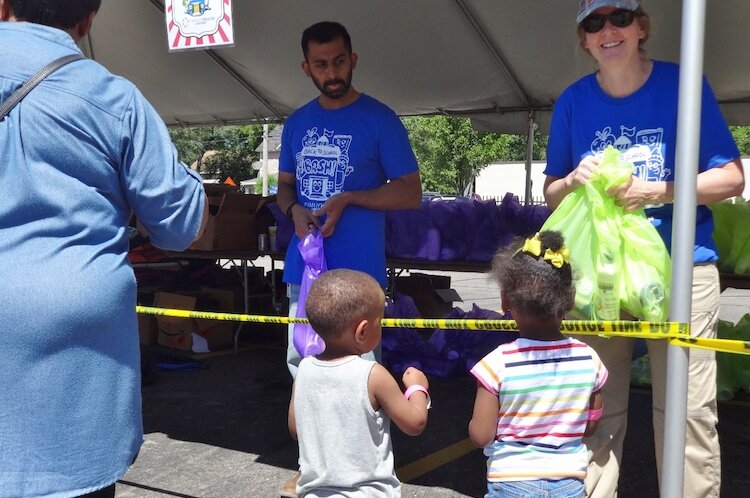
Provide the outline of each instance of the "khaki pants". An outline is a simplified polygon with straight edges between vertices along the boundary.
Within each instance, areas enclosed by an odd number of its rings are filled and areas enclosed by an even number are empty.
[[[586,481],[587,496],[598,498],[616,497],[623,443],[627,426],[627,415],[633,339],[590,337],[578,337],[594,348],[609,371],[609,377],[603,389],[604,413],[596,434],[584,440],[589,449],[589,466]],[[716,365],[714,352],[691,348],[688,352],[688,389],[685,463],[684,496],[698,498],[719,497],[721,475],[719,442],[716,427],[718,421],[716,399]],[[691,336],[716,338],[720,289],[718,271],[715,265],[699,265],[694,267],[692,297]],[[657,465],[660,481],[661,477],[667,361],[667,341],[647,341],[651,365],[653,397],[653,419]]]

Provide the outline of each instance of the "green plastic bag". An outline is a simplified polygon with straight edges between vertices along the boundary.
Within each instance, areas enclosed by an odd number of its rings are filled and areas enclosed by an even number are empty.
[[[573,315],[579,319],[618,320],[622,309],[637,319],[649,321],[666,321],[668,314],[668,294],[671,266],[669,255],[657,231],[646,218],[643,209],[627,212],[605,193],[612,187],[627,182],[632,174],[633,163],[621,161],[619,151],[610,146],[605,149],[603,158],[587,183],[567,195],[540,230],[555,230],[562,233],[571,254],[571,262],[576,280],[576,297]]]

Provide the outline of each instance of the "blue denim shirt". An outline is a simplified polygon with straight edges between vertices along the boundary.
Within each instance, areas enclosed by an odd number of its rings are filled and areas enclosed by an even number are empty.
[[[183,250],[192,242],[199,228],[205,200],[201,178],[179,162],[163,122],[132,83],[111,74],[95,61],[85,60],[70,63],[44,80],[0,124],[0,366],[0,497],[53,496],[77,496],[110,485],[125,473],[142,444],[139,353],[136,319],[136,282],[127,258],[128,244],[126,228],[132,210],[147,228],[154,243],[166,249]],[[0,27],[0,101],[6,98],[35,72],[54,59],[79,51],[71,37],[61,30],[24,22],[1,22]]]

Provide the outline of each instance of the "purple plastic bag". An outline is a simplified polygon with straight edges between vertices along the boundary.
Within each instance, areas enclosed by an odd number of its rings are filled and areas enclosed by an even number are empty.
[[[466,376],[472,367],[485,356],[501,344],[513,341],[519,337],[518,332],[506,332],[471,330],[436,329],[428,341],[428,345],[435,353],[436,361],[425,364],[422,370],[426,373],[443,378]],[[450,319],[490,319],[494,320],[513,319],[509,314],[503,314],[490,310],[480,308],[474,304],[471,310],[466,312],[456,307],[443,318]]]
[[[328,269],[325,260],[323,238],[319,231],[315,229],[304,238],[298,242],[298,248],[304,262],[304,267],[297,306],[296,318],[306,318],[305,305],[307,295],[312,284],[317,277]],[[302,358],[321,353],[325,348],[325,343],[309,324],[296,323],[293,332],[293,341],[295,348]]]
[[[385,228],[386,240],[386,257],[409,259],[429,259],[429,254],[439,254],[439,241],[436,249],[426,246],[435,244],[434,238],[428,241],[424,240],[428,237],[427,231],[432,227],[428,207],[428,202],[423,201],[419,208],[399,210],[386,211],[386,224]]]
[[[402,373],[410,366],[421,370],[424,358],[429,354],[426,350],[426,343],[417,329],[400,327],[383,328],[382,341],[382,364],[394,373]],[[418,318],[420,313],[411,297],[397,292],[392,301],[390,297],[386,299],[387,304],[384,314],[384,318]]]

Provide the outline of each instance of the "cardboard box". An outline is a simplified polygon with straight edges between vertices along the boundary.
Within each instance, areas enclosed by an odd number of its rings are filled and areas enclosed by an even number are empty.
[[[212,351],[232,346],[234,342],[234,334],[239,322],[201,319],[193,319],[192,323],[194,332],[205,339],[205,345],[209,351]],[[238,299],[242,300],[242,290],[229,289],[223,289],[202,287],[196,305],[201,311],[212,311],[230,313],[238,312],[237,305]],[[197,350],[195,343],[192,351],[199,352],[206,352]]]
[[[224,321],[204,319],[188,319],[162,316],[158,316],[157,320],[158,328],[158,344],[163,346],[181,350],[197,352],[208,352],[232,346],[237,323],[232,321]],[[201,311],[236,312],[237,291],[232,289],[218,289],[202,287],[198,296],[187,295],[162,292],[157,293],[154,302],[154,307],[187,310],[194,310],[197,306]]]
[[[396,277],[393,291],[411,296],[422,318],[442,318],[452,310],[454,301],[462,301],[457,292],[450,288],[451,277],[418,273],[412,273],[408,276]]]
[[[193,326],[190,319],[181,318],[166,316],[157,316],[158,332],[158,344],[167,347],[188,351],[192,351],[192,336]],[[154,301],[154,307],[161,308],[187,310],[195,310],[196,297],[192,296],[163,292],[157,292]]]
[[[268,204],[275,201],[275,196],[269,197],[240,193],[224,185],[217,185],[207,184],[205,186],[209,208],[209,216],[204,234],[190,246],[190,250],[252,250],[257,249],[258,234],[267,233],[268,227],[274,223],[273,215],[267,208]]]

